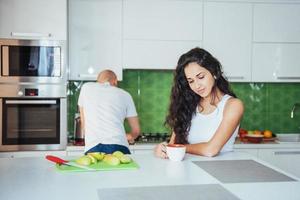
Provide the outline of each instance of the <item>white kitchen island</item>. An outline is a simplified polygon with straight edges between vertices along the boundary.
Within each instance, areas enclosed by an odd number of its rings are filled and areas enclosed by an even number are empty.
[[[131,187],[158,186],[164,187],[168,186],[176,188],[183,185],[207,185],[216,184],[224,189],[239,199],[252,200],[270,199],[274,200],[279,199],[300,200],[300,182],[299,178],[295,177],[276,168],[271,166],[267,163],[259,160],[246,153],[234,152],[222,154],[213,158],[209,158],[187,154],[183,162],[174,162],[167,160],[157,158],[152,155],[132,155],[133,159],[139,164],[140,168],[132,170],[112,171],[72,172],[62,172],[56,170],[54,164],[48,161],[44,158],[0,158],[0,200],[4,199],[19,200],[23,199],[38,200],[68,199],[77,200],[81,199],[96,200],[100,199],[98,192],[104,191],[110,188],[125,188],[125,190],[132,191]],[[251,159],[290,177],[293,181],[255,182],[233,183],[224,183],[203,169],[194,164],[193,161],[219,161],[247,160]],[[127,200],[126,196],[122,196],[122,200]],[[221,195],[219,199],[225,199]],[[190,194],[186,194],[187,199]],[[203,195],[199,192],[199,196]]]

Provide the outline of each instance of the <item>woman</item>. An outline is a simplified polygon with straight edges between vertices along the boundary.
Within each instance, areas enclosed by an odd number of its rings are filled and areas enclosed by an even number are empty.
[[[220,152],[232,151],[235,138],[239,128],[239,124],[243,114],[244,109],[243,104],[230,89],[228,81],[224,77],[222,73],[221,65],[217,59],[204,49],[194,48],[180,57],[175,73],[171,96],[171,101],[169,109],[169,113],[166,119],[166,124],[170,127],[173,132],[169,144],[185,144],[187,153],[210,157],[215,156]],[[161,143],[155,149],[155,153],[158,157],[167,158],[165,144]]]

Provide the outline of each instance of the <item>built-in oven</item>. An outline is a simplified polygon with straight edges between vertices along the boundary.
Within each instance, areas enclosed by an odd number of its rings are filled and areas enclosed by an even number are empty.
[[[49,40],[24,40],[4,39],[0,39],[0,53],[1,57],[0,66],[0,83],[16,83],[23,82],[46,83],[60,83],[64,84],[66,82],[66,78],[65,55],[66,55],[65,42],[63,41]]]
[[[27,84],[23,85],[17,84],[0,84],[0,122],[0,151],[38,150],[65,150],[67,143],[67,118],[66,87],[58,84],[54,84],[50,85],[46,84],[40,84],[36,85],[32,84]]]

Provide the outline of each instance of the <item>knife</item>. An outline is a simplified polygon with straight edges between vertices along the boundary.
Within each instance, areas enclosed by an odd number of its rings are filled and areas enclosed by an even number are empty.
[[[71,161],[64,160],[58,157],[50,155],[46,155],[46,159],[50,161],[54,162],[61,165],[61,164],[64,165],[72,166],[83,169],[91,171],[96,171],[96,169],[81,165],[78,164]]]

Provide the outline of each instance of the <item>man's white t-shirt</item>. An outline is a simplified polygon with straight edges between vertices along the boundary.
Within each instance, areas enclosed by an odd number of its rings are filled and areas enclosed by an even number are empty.
[[[78,105],[83,108],[84,112],[85,124],[85,152],[92,148],[100,143],[105,144],[116,144],[123,145],[128,147],[129,145],[126,136],[124,125],[123,125],[125,118],[129,117],[133,117],[137,116],[137,114],[133,100],[130,94],[122,89],[112,86],[108,83],[89,82],[84,84],[81,89],[78,101]]]

